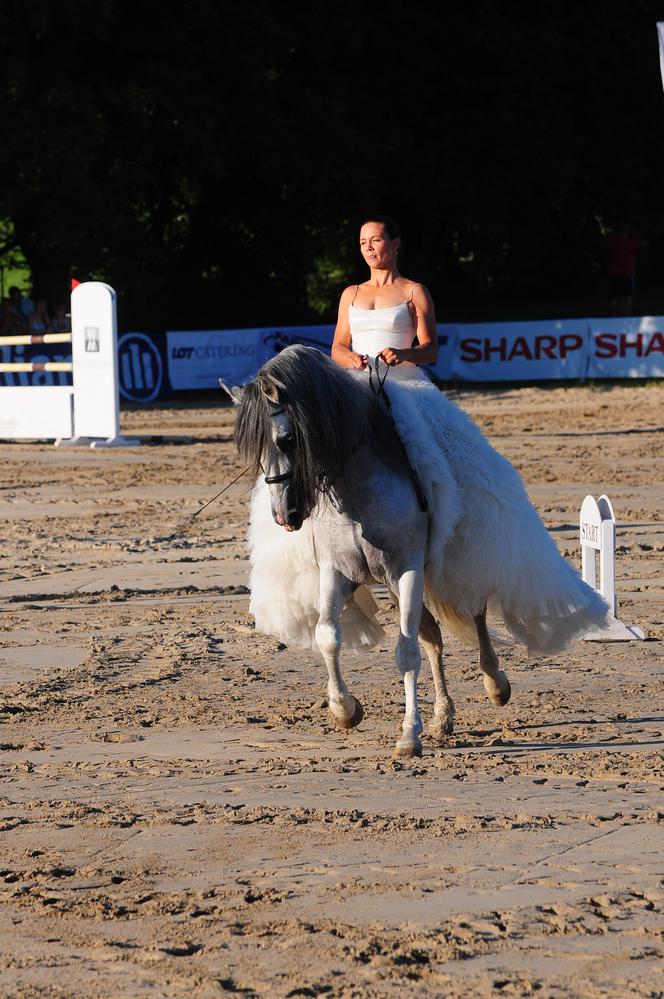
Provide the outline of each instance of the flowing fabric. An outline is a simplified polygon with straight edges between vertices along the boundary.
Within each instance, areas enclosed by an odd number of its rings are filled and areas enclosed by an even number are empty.
[[[527,496],[520,477],[511,464],[493,448],[473,422],[432,384],[426,373],[415,365],[404,363],[391,368],[384,387],[391,402],[391,416],[428,501],[430,522],[426,583],[428,606],[458,637],[475,642],[473,619],[487,604],[498,613],[511,635],[533,652],[556,652],[594,626],[605,624],[607,606],[561,555]],[[259,481],[253,495],[249,544],[252,563],[250,607],[259,630],[277,635],[287,642],[315,647],[314,631],[318,615],[318,568],[315,556],[315,512],[298,533],[287,533],[272,521],[266,485]],[[349,307],[353,350],[372,359],[385,347],[410,348],[415,333],[407,304],[372,311]],[[375,605],[361,589],[346,610],[342,625],[344,643],[350,648],[367,648],[384,637],[374,617]],[[367,379],[368,371],[356,371],[353,377]]]

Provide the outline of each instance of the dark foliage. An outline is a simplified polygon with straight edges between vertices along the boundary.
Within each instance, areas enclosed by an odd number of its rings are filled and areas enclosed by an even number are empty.
[[[21,3],[3,0],[0,56],[5,78],[1,106],[0,218],[9,218],[41,292],[58,299],[70,275],[107,279],[121,293],[123,326],[160,327],[232,326],[333,319],[338,292],[357,273],[356,222],[374,210],[394,215],[404,229],[404,270],[428,284],[440,306],[529,297],[591,295],[600,274],[602,228],[623,219],[651,239],[641,276],[653,282],[664,261],[664,200],[661,195],[664,142],[664,99],[659,73],[655,24],[662,6],[649,1],[541,4],[469,0],[464,5],[371,4],[355,0],[305,6],[231,0],[176,0],[168,4],[111,0]]]

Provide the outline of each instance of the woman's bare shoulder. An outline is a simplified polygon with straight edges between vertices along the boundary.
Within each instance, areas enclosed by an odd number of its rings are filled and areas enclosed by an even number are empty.
[[[403,285],[404,291],[410,298],[415,298],[419,297],[430,298],[428,290],[424,284],[418,281],[404,277],[402,279],[404,283]]]
[[[356,294],[359,288],[363,287],[364,284],[368,284],[368,282],[360,282],[347,286],[343,291],[341,295],[342,299],[347,296],[354,297]]]

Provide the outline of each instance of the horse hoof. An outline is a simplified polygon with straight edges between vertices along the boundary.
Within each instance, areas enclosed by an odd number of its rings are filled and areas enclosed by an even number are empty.
[[[364,711],[362,705],[357,699],[353,697],[355,707],[352,716],[348,718],[337,717],[330,708],[328,715],[331,722],[338,727],[347,730],[358,726],[364,718]]]
[[[449,712],[444,712],[434,715],[428,726],[428,733],[430,737],[439,742],[443,743],[445,739],[453,734],[454,728],[454,711]]]
[[[421,758],[423,751],[421,742],[419,739],[416,741],[412,739],[404,739],[398,741],[392,755],[393,760],[412,758]]]
[[[483,679],[485,690],[491,701],[497,706],[505,706],[511,698],[511,687],[508,679],[504,671],[498,670],[494,677],[485,675]]]

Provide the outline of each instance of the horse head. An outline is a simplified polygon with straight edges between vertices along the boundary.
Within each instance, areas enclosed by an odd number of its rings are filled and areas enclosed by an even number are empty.
[[[265,481],[269,488],[272,513],[275,522],[288,531],[295,531],[300,529],[305,518],[305,505],[296,481],[296,438],[286,406],[286,399],[284,395],[274,383],[266,379],[262,387],[267,404],[270,422],[270,431],[267,436],[262,461]]]
[[[351,375],[318,350],[298,344],[287,347],[263,366],[254,380],[242,389],[229,392],[238,406],[234,438],[242,456],[253,463],[256,474],[263,472],[270,491],[273,519],[286,530],[298,530],[316,507],[321,496],[327,496],[339,509],[349,509],[358,472],[356,457],[366,447],[389,466],[401,464],[389,419],[367,386],[352,379]]]
[[[288,531],[295,531],[300,529],[305,518],[311,512],[302,496],[302,489],[298,487],[296,471],[296,436],[289,416],[287,398],[284,388],[262,370],[255,381],[247,386],[229,386],[220,380],[221,387],[227,392],[239,410],[236,426],[236,439],[241,452],[255,462],[255,472],[262,471],[270,493],[272,515],[276,523]]]

